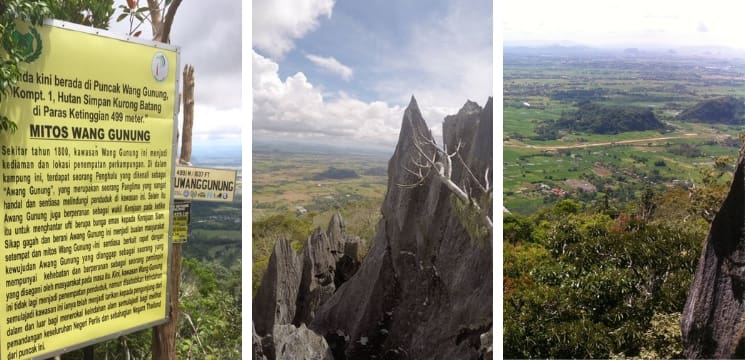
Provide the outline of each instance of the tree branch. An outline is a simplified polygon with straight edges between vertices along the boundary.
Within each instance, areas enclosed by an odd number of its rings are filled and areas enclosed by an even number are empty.
[[[486,169],[485,178],[486,185],[481,183],[468,166],[460,155],[460,151],[462,147],[462,141],[459,140],[455,150],[451,154],[447,150],[447,144],[440,148],[431,136],[431,131],[429,137],[421,133],[414,125],[409,117],[409,124],[412,130],[413,145],[417,152],[416,157],[412,155],[409,160],[419,169],[415,172],[404,165],[404,170],[415,177],[416,181],[411,184],[396,184],[398,187],[411,189],[421,185],[430,174],[434,167],[436,177],[463,203],[475,209],[483,224],[486,225],[490,233],[493,231],[493,225],[488,209],[482,209],[478,202],[471,196],[466,182],[461,187],[452,180],[452,158],[457,157],[470,177],[482,191],[485,196],[489,196],[490,187],[488,179],[489,169]],[[432,155],[430,157],[423,147],[432,146]],[[423,174],[421,169],[427,169],[427,173]],[[423,157],[426,163],[421,163]],[[438,157],[443,160],[438,162]]]
[[[160,41],[167,43],[170,43],[170,33],[176,12],[178,8],[182,1],[183,0],[175,0],[171,2],[168,8],[163,26],[162,36]]]
[[[162,22],[161,10],[159,5],[158,0],[147,0],[149,10],[151,18],[151,22],[153,38],[154,41],[161,41],[159,36],[161,32]]]

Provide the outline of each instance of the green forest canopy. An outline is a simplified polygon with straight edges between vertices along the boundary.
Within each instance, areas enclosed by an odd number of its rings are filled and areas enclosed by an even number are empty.
[[[617,204],[621,211],[606,204],[591,205],[570,199],[562,200],[552,206],[541,209],[528,216],[505,214],[503,222],[504,292],[504,357],[509,358],[610,358],[616,357],[681,358],[683,349],[680,333],[681,314],[699,257],[710,219],[699,216],[699,210],[708,203],[679,189],[662,190],[656,193],[648,190],[637,203]],[[701,185],[702,189],[714,191],[718,204],[727,190],[713,183]]]
[[[558,128],[576,132],[585,132],[599,134],[614,134],[622,132],[636,131],[657,130],[665,129],[665,125],[658,120],[650,108],[633,106],[610,105],[591,102],[582,102],[577,105],[577,110],[573,112],[564,113],[556,123]]]
[[[736,125],[740,125],[745,124],[745,99],[729,96],[725,96],[704,100],[685,110],[676,117],[681,120],[694,122],[713,123]]]
[[[631,106],[611,105],[585,101],[577,103],[577,111],[563,112],[558,120],[547,120],[537,125],[535,131],[537,135],[534,139],[541,140],[553,140],[557,138],[560,131],[565,131],[577,133],[608,134],[617,134],[623,132],[654,130],[666,130],[666,125],[659,120],[650,108]]]

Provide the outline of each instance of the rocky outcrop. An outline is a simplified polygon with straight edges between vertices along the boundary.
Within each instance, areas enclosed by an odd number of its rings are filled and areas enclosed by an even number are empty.
[[[341,214],[337,213],[330,220],[326,233],[331,244],[331,251],[336,259],[334,278],[334,284],[336,288],[351,278],[351,277],[359,268],[361,261],[359,257],[362,245],[361,239],[357,236],[346,234],[344,230],[345,227],[344,220]]]
[[[276,242],[265,273],[253,303],[253,339],[254,357],[261,359],[332,359],[326,340],[307,328],[306,324],[312,320],[318,308],[332,295],[339,285],[350,278],[359,267],[359,253],[361,241],[358,237],[345,234],[343,219],[340,214],[335,214],[330,221],[327,232],[324,232],[318,227],[304,243],[302,254],[299,258],[287,239],[280,239]]]
[[[489,359],[489,360],[493,358],[493,331],[491,328],[489,331],[480,335],[480,347],[479,351],[481,359]]]
[[[341,286],[317,311],[310,328],[324,335],[337,359],[367,359],[373,357],[397,359],[477,359],[483,356],[481,336],[492,327],[492,257],[491,240],[487,237],[474,239],[454,210],[452,193],[435,176],[419,179],[408,171],[417,155],[415,140],[434,140],[413,97],[405,112],[397,146],[388,166],[388,188],[382,208],[382,217],[368,254],[356,274]],[[490,98],[484,110],[470,101],[457,115],[448,118],[443,126],[445,141],[449,151],[456,149],[459,141],[463,144],[459,150],[464,162],[453,161],[453,180],[460,184],[471,180],[463,164],[467,165],[477,177],[484,177],[492,162],[492,102]],[[400,186],[418,182],[418,186]]]
[[[310,330],[303,324],[298,327],[291,325],[276,325],[273,332],[273,347],[275,351],[274,359],[281,360],[333,360],[332,354],[324,338]]]
[[[253,353],[252,359],[259,360],[267,360],[264,354],[262,339],[256,332],[255,326],[252,326],[252,355]]]
[[[333,244],[327,235],[318,227],[306,242],[303,251],[303,267],[301,280],[297,298],[297,312],[293,323],[297,325],[310,323],[315,315],[315,311],[332,295],[336,289],[334,282],[336,264],[337,244]]]
[[[729,192],[722,206],[712,222],[687,300],[684,310],[682,322],[682,332],[686,358],[745,358],[745,187],[745,157],[742,150],[740,155]]]
[[[288,239],[280,239],[276,242],[269,261],[268,267],[262,279],[261,285],[258,289],[253,304],[253,321],[256,333],[262,336],[272,333],[275,324],[291,324],[296,315],[296,301],[300,283],[301,265],[294,250],[293,250]]]

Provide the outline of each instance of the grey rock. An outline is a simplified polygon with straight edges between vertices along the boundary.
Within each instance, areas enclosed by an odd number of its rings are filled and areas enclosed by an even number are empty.
[[[332,252],[335,247],[331,242],[328,236],[318,227],[314,232],[307,240],[303,249],[302,262],[302,274],[297,297],[296,308],[297,310],[293,324],[297,325],[310,323],[320,305],[328,299],[333,294],[336,289],[334,283],[336,263],[335,250]]]
[[[330,220],[327,234],[319,228],[306,240],[301,258],[297,256],[287,240],[281,239],[276,242],[269,263],[268,267],[253,303],[254,326],[253,330],[254,356],[258,359],[331,359],[325,339],[309,330],[304,325],[312,320],[317,310],[336,290],[336,283],[340,284],[352,277],[360,266],[359,251],[362,242],[358,237],[345,234],[343,218],[340,214],[336,214]]]
[[[263,360],[267,360],[266,356],[264,355],[264,351],[263,347],[262,338],[258,336],[254,324],[252,324],[252,339],[253,355],[252,359]]]
[[[343,250],[342,255],[337,258],[336,265],[334,282],[337,289],[345,282],[349,280],[358,270],[361,264],[360,256],[359,254],[362,243],[360,238],[356,236],[344,235]]]
[[[279,239],[275,244],[268,266],[253,302],[253,319],[256,332],[261,336],[269,335],[276,324],[291,324],[296,314],[296,302],[300,281],[301,270],[298,258],[287,239]]]
[[[330,250],[335,257],[338,257],[342,255],[345,241],[344,236],[344,227],[345,227],[343,218],[340,213],[335,213],[330,220],[327,229],[326,234],[329,240],[330,246]]]
[[[337,358],[366,359],[372,356],[395,356],[402,359],[479,359],[480,334],[491,328],[492,278],[491,240],[473,241],[451,206],[451,193],[440,181],[430,176],[413,188],[398,185],[416,183],[418,179],[407,171],[417,153],[413,138],[433,139],[413,97],[404,114],[398,143],[388,166],[388,188],[382,208],[382,218],[378,225],[369,253],[354,276],[340,286],[337,290],[317,311],[309,328],[324,335]],[[451,150],[453,142],[462,139],[465,144],[461,151],[464,163],[483,171],[492,164],[492,121],[490,117],[492,102],[490,98],[486,108],[476,111],[477,107],[469,103],[443,127],[445,141]],[[467,174],[460,163],[453,162],[453,180],[463,182]],[[464,334],[467,341],[455,341]]]
[[[493,329],[490,327],[489,331],[480,335],[480,346],[479,351],[481,355],[481,358],[485,360],[493,358]]]
[[[296,327],[292,325],[275,325],[273,332],[273,345],[276,360],[333,360],[333,356],[325,339],[321,336],[308,329],[303,325]]]
[[[492,152],[493,146],[493,98],[490,96],[483,110],[480,114],[479,127],[474,140],[474,144],[469,155],[470,166],[475,175],[482,176],[489,168],[489,174],[488,179],[490,184],[494,184],[493,179],[494,169]]]
[[[740,358],[745,357],[745,279],[745,219],[745,157],[741,151],[729,192],[723,204],[712,222],[687,300],[683,313],[682,332],[686,358]]]
[[[446,116],[443,125],[443,136],[448,152],[452,152],[458,149],[458,155],[452,159],[453,165],[452,178],[460,180],[459,184],[465,182],[467,187],[475,191],[479,188],[472,178],[468,176],[461,160],[468,159],[474,148],[484,146],[480,144],[476,144],[476,137],[480,130],[481,113],[483,109],[475,103],[469,100],[457,114]],[[472,169],[475,176],[481,176],[485,173],[480,169]],[[491,152],[491,146],[488,151]]]

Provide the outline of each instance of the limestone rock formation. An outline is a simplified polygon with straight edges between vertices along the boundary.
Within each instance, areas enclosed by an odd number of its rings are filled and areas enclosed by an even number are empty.
[[[336,246],[322,230],[318,227],[305,243],[303,254],[303,264],[301,280],[297,298],[297,309],[296,316],[293,323],[297,325],[310,323],[320,305],[324,302],[333,294],[336,289],[334,282],[336,263],[336,259],[335,254],[337,254]]]
[[[276,325],[273,332],[273,339],[275,352],[274,359],[279,360],[333,360],[332,354],[324,338],[308,329],[303,324],[298,327],[291,325]]]
[[[480,335],[480,357],[483,359],[493,359],[493,344],[492,340],[493,336],[493,331],[491,328],[489,331]]]
[[[473,239],[452,207],[452,193],[435,177],[426,177],[419,186],[408,188],[399,185],[416,183],[418,179],[407,170],[416,154],[415,139],[419,136],[431,140],[432,136],[413,97],[405,112],[397,146],[388,166],[388,188],[382,208],[382,217],[368,254],[356,274],[339,288],[318,311],[309,327],[325,336],[337,359],[367,359],[373,356],[403,359],[479,359],[480,337],[492,327],[492,259],[491,238]],[[463,143],[460,152],[464,162],[475,173],[483,177],[492,162],[492,102],[490,98],[485,109],[476,108],[469,101],[460,113],[448,119],[442,129],[449,152],[454,150],[459,140]],[[460,161],[453,161],[453,179],[457,184],[466,182],[467,172]]]
[[[331,252],[334,256],[336,260],[334,278],[334,284],[336,288],[349,279],[356,272],[360,265],[359,255],[362,244],[361,239],[357,236],[346,234],[344,229],[345,227],[344,220],[341,214],[337,213],[332,216],[326,232],[331,244]]]
[[[492,241],[490,231],[480,231],[479,218],[458,205],[459,201],[448,187],[435,176],[418,177],[407,170],[415,167],[418,156],[417,145],[434,141],[415,100],[413,96],[405,112],[397,146],[388,166],[388,188],[381,210],[382,216],[367,256],[360,264],[361,239],[345,233],[344,219],[339,215],[332,217],[326,231],[317,228],[306,242],[299,260],[287,243],[277,244],[254,303],[256,326],[255,354],[271,359],[298,358],[326,359],[332,355],[336,359],[490,359],[492,355]],[[458,151],[458,156],[452,159],[452,180],[470,193],[491,214],[490,192],[485,193],[481,186],[492,183],[492,150],[493,142],[492,101],[491,97],[484,108],[469,100],[456,115],[446,117],[443,125],[444,139],[448,152]],[[436,161],[444,163],[441,155]]]
[[[684,310],[682,322],[682,332],[686,358],[745,358],[745,171],[745,154],[741,151],[729,192],[722,206],[712,222],[687,300]]]
[[[253,354],[252,359],[259,360],[267,360],[264,354],[263,346],[261,336],[260,338],[256,332],[255,326],[252,326],[252,342]]]
[[[304,243],[302,254],[299,258],[287,239],[278,239],[270,257],[268,268],[257,291],[253,304],[253,340],[254,356],[259,359],[332,359],[325,339],[309,330],[305,324],[310,322],[318,308],[333,294],[337,287],[350,278],[359,267],[359,253],[361,241],[358,237],[345,234],[343,219],[340,214],[335,214],[330,221],[327,232],[323,232],[320,228],[316,229]]]
[[[288,239],[277,239],[271,255],[268,266],[253,302],[253,320],[256,333],[262,336],[270,334],[276,324],[291,324],[296,314],[296,301],[300,283],[301,265],[294,250],[293,250]]]

